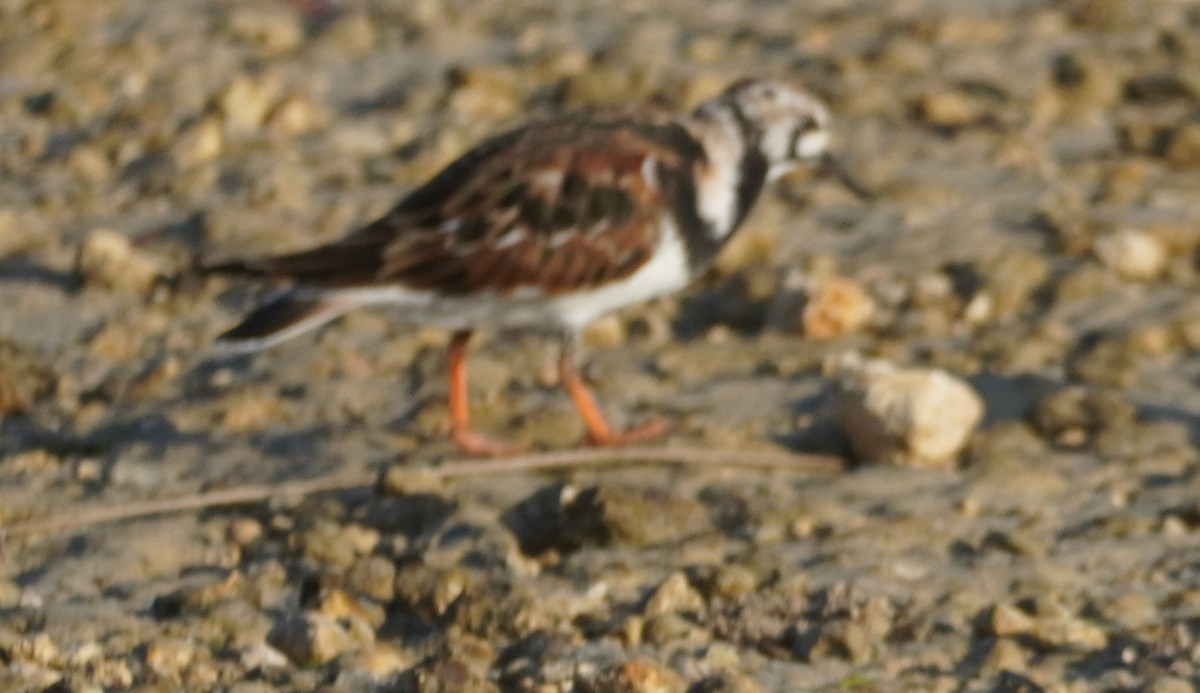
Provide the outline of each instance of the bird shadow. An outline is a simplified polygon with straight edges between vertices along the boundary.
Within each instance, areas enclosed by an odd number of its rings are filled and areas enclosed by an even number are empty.
[[[35,261],[25,255],[17,255],[0,258],[0,283],[8,283],[39,284],[68,293],[77,289],[80,284],[74,273],[53,269]]]
[[[828,455],[843,457],[848,456],[848,447],[842,433],[837,425],[828,414],[831,390],[828,386],[818,392],[789,402],[788,407],[795,415],[805,417],[807,423],[788,433],[774,436],[774,442],[797,453]]]
[[[680,340],[690,340],[701,336],[714,326],[723,325],[743,336],[754,336],[762,331],[766,318],[768,301],[748,297],[748,278],[742,274],[736,274],[706,283],[682,297],[672,325],[673,335]]]

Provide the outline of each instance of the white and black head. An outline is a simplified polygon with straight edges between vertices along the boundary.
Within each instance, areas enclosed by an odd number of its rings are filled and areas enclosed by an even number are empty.
[[[824,103],[804,90],[785,81],[773,79],[746,79],[732,85],[720,96],[700,106],[698,112],[733,120],[747,148],[761,157],[765,168],[765,180],[774,180],[802,166],[812,166],[836,179],[860,199],[870,199],[875,196],[854,180],[827,150],[830,141],[829,112]]]
[[[742,131],[748,145],[757,149],[768,164],[767,179],[773,180],[804,164],[819,161],[825,153],[829,142],[829,112],[823,103],[803,90],[781,80],[765,79],[754,79],[737,82],[711,103],[711,107],[727,109]]]

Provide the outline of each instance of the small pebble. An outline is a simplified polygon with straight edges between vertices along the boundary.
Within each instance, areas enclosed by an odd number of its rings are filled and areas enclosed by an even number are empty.
[[[674,572],[650,594],[643,612],[647,617],[665,613],[698,613],[704,608],[704,598],[691,586],[683,572]]]
[[[1034,629],[1035,621],[1031,615],[1009,604],[998,604],[992,609],[990,624],[992,633],[1001,637],[1025,634]]]
[[[88,667],[91,682],[101,686],[106,690],[127,689],[131,686],[134,680],[134,675],[128,663],[122,659],[104,659],[94,663]]]
[[[1171,676],[1164,676],[1158,678],[1145,689],[1145,693],[1197,693],[1197,688],[1195,684],[1183,678]]]
[[[98,229],[91,232],[80,247],[75,262],[76,273],[87,283],[109,289],[143,293],[162,275],[163,269],[154,258],[133,247],[125,235],[109,229]]]
[[[753,592],[758,586],[759,580],[752,570],[736,563],[719,566],[712,580],[709,597],[729,600],[737,599]]]
[[[97,642],[89,642],[78,645],[68,659],[69,664],[74,667],[84,667],[103,658],[103,649]]]
[[[235,38],[255,44],[267,54],[277,54],[293,50],[301,45],[306,34],[299,13],[283,5],[271,5],[251,4],[243,6],[236,6],[226,16],[227,29]]]
[[[1036,617],[1008,604],[998,604],[993,608],[990,621],[991,631],[996,635],[1001,637],[1024,635],[1030,636],[1048,646],[1061,647],[1091,651],[1102,649],[1107,645],[1107,636],[1102,628],[1088,621],[1067,615],[1057,616]]]
[[[379,534],[375,530],[354,524],[343,525],[329,520],[323,519],[314,522],[304,533],[300,539],[305,554],[318,562],[331,564],[344,568],[352,566],[358,556],[365,555],[374,549],[379,539]]]
[[[337,588],[329,590],[322,595],[316,610],[321,614],[333,620],[344,622],[351,619],[355,619],[365,622],[374,629],[382,625],[385,618],[384,610],[378,605],[367,600],[357,598]]]
[[[263,642],[251,645],[245,648],[240,652],[239,661],[245,668],[251,671],[268,671],[274,669],[282,669],[288,667],[288,659],[286,654],[268,644]]]
[[[354,648],[359,644],[346,630],[333,619],[317,613],[308,612],[286,618],[273,629],[269,637],[269,643],[297,664],[306,665],[313,663],[322,664]]]
[[[927,124],[937,127],[960,127],[974,124],[980,120],[984,112],[981,106],[963,93],[955,91],[938,91],[923,96],[914,103],[913,112],[918,119]]]
[[[994,675],[1004,671],[1022,672],[1028,667],[1028,657],[1023,648],[1014,640],[1008,637],[999,637],[990,649],[981,669],[981,673],[988,675]]]
[[[1160,275],[1166,266],[1168,258],[1166,249],[1161,241],[1153,235],[1136,229],[1125,229],[1103,236],[1095,241],[1094,250],[1096,255],[1105,266],[1123,278],[1142,281],[1150,280]]]
[[[241,517],[243,518],[237,518],[230,522],[227,532],[229,539],[239,546],[245,547],[253,543],[262,537],[264,529],[260,522],[252,518]]]
[[[357,560],[351,567],[347,574],[347,584],[352,588],[379,602],[384,603],[390,602],[395,592],[395,577],[396,571],[394,563],[390,560],[382,556],[366,556]]]
[[[519,105],[518,83],[517,74],[507,67],[490,67],[475,66],[457,71],[455,77],[458,83],[454,86],[449,103],[450,109],[457,114],[473,120],[492,122],[501,121],[514,116]]]
[[[409,651],[385,642],[378,642],[365,653],[360,661],[362,668],[378,678],[382,678],[412,667],[419,662],[419,658]]]
[[[195,167],[214,160],[220,156],[224,150],[224,137],[219,119],[210,116],[202,119],[183,132],[172,145],[171,154],[177,165],[185,169]]]
[[[262,430],[275,424],[284,418],[283,404],[274,394],[257,390],[249,390],[232,396],[224,407],[220,424],[226,430],[233,433],[244,433]]]
[[[162,638],[153,641],[146,646],[144,657],[146,666],[160,676],[177,680],[181,673],[193,660],[196,655],[196,649],[194,645],[183,640]]]
[[[56,665],[60,659],[60,650],[47,633],[36,633],[38,634],[23,638],[17,645],[12,654],[15,659],[30,662],[44,666]]]
[[[328,114],[309,99],[301,95],[294,94],[285,98],[274,106],[268,117],[267,125],[285,135],[292,136],[298,135],[326,125],[329,119]]]
[[[232,132],[241,133],[253,132],[263,125],[268,115],[276,104],[281,87],[277,79],[265,76],[251,77],[240,73],[233,79],[225,90],[218,98],[217,102],[227,128]]]
[[[989,266],[986,271],[986,279],[987,295],[992,296],[994,312],[1003,317],[1009,317],[1019,313],[1028,303],[1031,297],[1047,280],[1051,274],[1051,264],[1042,253],[1014,251],[1006,253]]]

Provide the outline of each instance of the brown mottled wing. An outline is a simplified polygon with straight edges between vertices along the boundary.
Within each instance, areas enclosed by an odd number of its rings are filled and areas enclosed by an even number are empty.
[[[697,154],[697,146],[685,130],[660,112],[596,112],[537,123],[488,141],[453,163],[377,221],[338,242],[309,251],[267,260],[263,271],[330,288],[396,285],[451,294],[488,291],[505,294],[527,286],[551,294],[587,288],[631,274],[648,259],[659,239],[664,202],[656,180],[658,168],[686,166]]]

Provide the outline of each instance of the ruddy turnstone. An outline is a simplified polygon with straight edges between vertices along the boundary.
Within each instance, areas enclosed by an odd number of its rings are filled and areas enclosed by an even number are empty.
[[[683,116],[648,107],[604,107],[538,120],[479,144],[407,196],[382,217],[341,239],[306,251],[214,265],[209,270],[245,274],[291,282],[220,337],[219,342],[242,352],[262,349],[316,327],[360,306],[396,304],[410,322],[452,330],[448,356],[450,433],[460,449],[469,454],[501,454],[511,448],[469,429],[466,351],[473,329],[539,327],[561,334],[560,380],[586,426],[588,444],[611,445],[657,437],[666,430],[661,420],[622,432],[612,429],[575,367],[577,335],[590,321],[617,308],[676,291],[706,269],[735,232],[768,182],[803,164],[822,162],[857,193],[862,193],[827,156],[829,112],[819,100],[783,80],[742,80]]]

